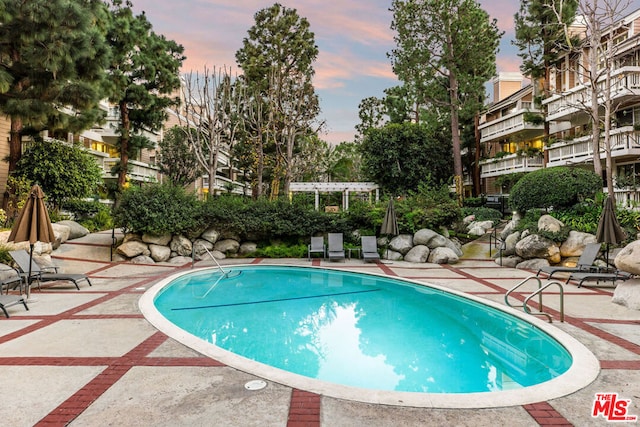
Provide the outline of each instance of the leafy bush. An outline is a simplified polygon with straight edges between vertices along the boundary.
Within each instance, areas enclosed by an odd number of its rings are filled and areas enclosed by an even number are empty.
[[[482,207],[463,207],[462,210],[462,216],[465,217],[472,215],[475,216],[475,221],[483,221],[490,220],[495,222],[501,220],[503,216],[500,211],[492,208]]]
[[[509,201],[512,208],[522,212],[535,208],[547,209],[552,208],[559,209],[572,206],[587,198],[593,198],[596,193],[602,189],[602,179],[594,173],[585,169],[564,167],[553,167],[531,172],[518,181],[513,187],[510,193]]]
[[[46,141],[38,140],[29,146],[17,163],[16,176],[41,185],[42,189],[47,196],[48,202],[52,202],[56,207],[60,207],[66,199],[77,197],[89,197],[95,194],[102,183],[102,171],[91,154],[87,152],[78,144],[71,145],[53,140]]]
[[[141,187],[132,186],[124,191],[119,202],[119,206],[115,208],[113,214],[114,224],[123,228],[125,232],[147,233],[156,234],[166,233],[177,234],[193,232],[201,226],[200,206],[195,195],[186,191],[182,188],[165,184],[149,184]]]
[[[520,232],[527,230],[532,234],[536,234],[558,243],[565,241],[568,237],[572,227],[566,225],[562,227],[560,231],[556,232],[551,232],[544,230],[538,230],[538,222],[544,211],[537,209],[530,209],[518,223],[515,229]]]
[[[252,257],[275,258],[302,258],[307,256],[307,246],[304,244],[290,245],[278,244],[276,245],[272,245],[262,248],[258,248],[257,251],[251,254]]]
[[[421,184],[416,192],[409,192],[409,195],[395,204],[397,213],[399,229],[401,233],[414,233],[420,229],[425,228],[436,230],[441,226],[448,227],[460,220],[462,217],[462,212],[457,202],[452,196],[447,185],[443,185],[438,187],[430,187],[425,184]]]

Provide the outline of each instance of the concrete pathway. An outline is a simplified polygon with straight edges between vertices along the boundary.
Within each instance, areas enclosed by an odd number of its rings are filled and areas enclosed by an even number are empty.
[[[159,279],[192,265],[139,265],[110,262],[111,232],[103,232],[66,243],[53,254],[54,261],[67,272],[84,272],[91,277],[93,287],[83,286],[79,292],[68,282],[49,283],[40,291],[35,290],[29,312],[19,305],[9,308],[11,319],[0,318],[0,375],[3,392],[0,420],[6,426],[281,426],[483,426],[510,425],[527,426],[550,425],[601,426],[610,424],[602,415],[591,417],[596,393],[617,393],[618,399],[628,399],[627,415],[640,415],[640,313],[611,303],[612,288],[565,286],[566,320],[564,324],[557,321],[558,299],[551,295],[545,299],[556,319],[554,325],[575,337],[589,348],[600,361],[602,372],[592,384],[566,397],[527,405],[487,409],[430,409],[376,405],[334,399],[274,383],[259,391],[247,391],[243,385],[256,377],[226,366],[183,346],[152,327],[140,313],[137,303],[141,294]],[[502,303],[504,292],[532,272],[500,267],[488,257],[489,245],[485,240],[468,245],[464,258],[456,265],[414,264],[399,262],[387,264],[364,263],[360,260],[332,263],[315,260],[311,264],[343,269],[380,273],[441,285]],[[246,260],[225,260],[225,264],[238,263],[283,263],[283,260],[250,259]],[[306,260],[285,260],[290,264],[310,265]],[[636,422],[616,422],[616,425],[636,425]]]

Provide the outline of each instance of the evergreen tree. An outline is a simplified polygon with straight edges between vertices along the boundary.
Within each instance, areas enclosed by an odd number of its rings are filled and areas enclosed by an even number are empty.
[[[75,131],[85,128],[101,118],[98,103],[104,95],[103,86],[109,51],[105,38],[108,19],[108,12],[103,2],[98,0],[73,1],[69,0],[0,0],[0,111],[10,118],[11,124],[9,143],[9,172],[14,171],[21,156],[22,135],[34,134],[44,129],[54,132],[58,130]]]
[[[134,17],[130,0],[112,0],[111,8],[112,22],[108,34],[108,39],[112,52],[112,60],[108,69],[111,85],[108,99],[117,106],[120,117],[118,147],[120,154],[120,161],[116,168],[118,176],[118,189],[122,189],[126,181],[129,159],[136,156],[141,149],[153,147],[153,143],[143,134],[160,130],[167,117],[166,109],[179,101],[170,97],[180,86],[179,70],[184,59],[182,46],[175,42],[153,32],[151,24],[143,13]]]
[[[261,121],[271,129],[262,128],[256,131],[269,132],[271,137],[267,139],[262,135],[255,135],[248,139],[257,143],[255,148],[262,147],[265,142],[273,147],[272,160],[264,159],[265,164],[272,163],[271,198],[275,197],[279,194],[281,181],[283,181],[283,189],[286,194],[292,175],[293,159],[296,143],[302,138],[314,133],[312,126],[319,112],[319,101],[312,84],[312,78],[315,72],[312,65],[318,54],[314,33],[310,31],[310,25],[307,19],[300,17],[295,9],[291,9],[276,3],[270,7],[258,11],[255,15],[255,24],[248,31],[248,35],[243,41],[243,46],[236,53],[236,59],[244,74],[243,78],[248,87],[247,94],[254,94],[248,102],[265,104],[259,111],[269,118]],[[259,159],[269,148],[265,147],[262,153],[258,153],[254,156]]]
[[[192,183],[202,174],[202,169],[193,148],[189,142],[187,132],[197,132],[193,129],[190,130],[177,127],[173,127],[166,132],[162,141],[159,142],[159,146],[158,161],[161,172],[166,175],[170,182],[174,185],[183,187]]]
[[[453,152],[454,178],[458,194],[461,201],[463,167],[461,153],[460,122],[460,111],[469,108],[469,102],[475,109],[484,92],[484,83],[495,74],[495,60],[501,34],[494,19],[493,21],[475,0],[394,0],[392,4],[393,20],[391,27],[396,31],[395,39],[397,46],[390,54],[394,71],[416,101],[417,109],[424,105],[447,108],[449,114]]]

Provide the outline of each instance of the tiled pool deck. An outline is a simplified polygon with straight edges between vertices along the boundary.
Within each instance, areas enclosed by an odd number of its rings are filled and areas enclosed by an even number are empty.
[[[548,295],[544,301],[554,315],[554,325],[575,337],[596,355],[602,367],[599,377],[585,388],[565,397],[527,405],[485,409],[429,409],[368,404],[325,397],[271,382],[261,391],[247,391],[243,385],[255,377],[198,354],[159,332],[142,317],[137,304],[141,294],[159,279],[192,265],[138,265],[109,262],[111,232],[95,234],[66,243],[54,253],[54,261],[68,272],[85,272],[92,278],[93,287],[81,286],[80,292],[66,283],[33,291],[34,300],[28,312],[21,306],[9,307],[10,319],[0,318],[0,375],[3,392],[0,414],[1,424],[12,427],[29,426],[332,426],[485,426],[508,425],[528,426],[549,425],[599,426],[611,424],[602,415],[591,417],[595,393],[617,393],[619,399],[630,400],[627,415],[640,415],[640,312],[611,303],[612,288],[565,286],[565,324],[558,321],[558,298]],[[488,243],[476,243],[469,256],[454,265],[394,263],[364,263],[358,259],[332,263],[315,259],[311,264],[343,269],[380,273],[433,283],[502,303],[504,292],[532,272],[500,267],[487,257]],[[281,263],[285,260],[247,259],[241,263]],[[310,265],[307,260],[286,260],[287,264]],[[636,422],[617,422],[613,425],[636,425]],[[225,260],[228,265],[238,260]]]

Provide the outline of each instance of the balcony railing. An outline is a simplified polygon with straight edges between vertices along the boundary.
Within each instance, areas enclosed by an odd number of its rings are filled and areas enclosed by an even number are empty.
[[[538,155],[530,157],[513,154],[497,159],[491,159],[480,161],[481,173],[481,178],[491,177],[509,174],[519,172],[528,172],[537,170],[543,167],[543,158]]]
[[[544,127],[543,123],[538,125],[524,121],[524,114],[529,111],[525,110],[518,110],[518,111],[509,115],[491,121],[479,126],[481,137],[481,142],[487,142],[524,130],[542,130]]]
[[[588,135],[571,140],[559,142],[545,149],[548,153],[548,167],[593,161],[592,137]],[[640,132],[634,130],[633,126],[626,126],[612,130],[610,136],[611,154],[613,158],[629,155],[640,156]],[[600,147],[600,157],[604,158],[605,154],[604,145],[604,138],[601,136]]]
[[[571,114],[590,108],[591,104],[591,89],[587,86],[582,84],[560,94],[554,95],[542,101],[547,107],[547,121],[559,120]],[[616,70],[611,73],[611,99],[615,99],[640,94],[640,67],[623,67]],[[597,103],[603,104],[604,100],[602,96],[605,92],[606,81],[604,77],[598,81],[598,91],[600,98]]]
[[[148,182],[157,182],[159,177],[159,168],[155,166],[133,160],[129,160],[128,164],[129,168],[127,174],[129,178],[135,181]],[[118,158],[106,157],[98,160],[103,170],[103,178],[115,178],[116,176],[111,173],[111,170],[119,160]]]

